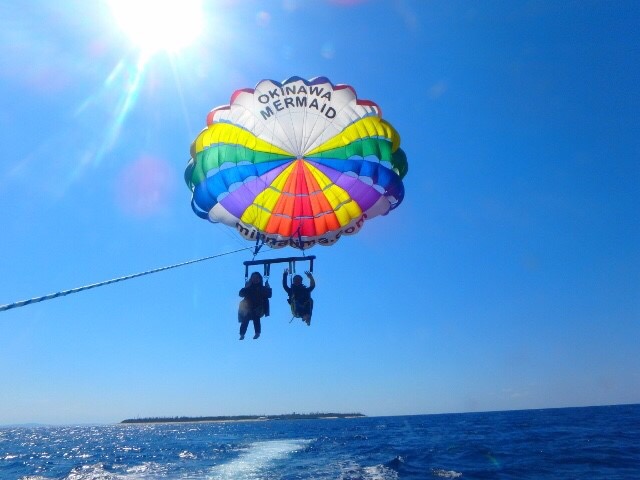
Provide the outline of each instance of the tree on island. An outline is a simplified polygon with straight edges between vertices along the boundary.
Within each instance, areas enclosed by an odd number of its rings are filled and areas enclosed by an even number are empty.
[[[227,416],[214,416],[192,417],[183,416],[177,417],[154,417],[127,419],[120,422],[124,424],[139,423],[176,423],[199,422],[245,421],[260,420],[295,420],[312,419],[335,418],[348,418],[365,417],[360,413],[322,413],[318,412],[312,413],[298,413],[294,412],[290,414],[272,415],[249,415]]]

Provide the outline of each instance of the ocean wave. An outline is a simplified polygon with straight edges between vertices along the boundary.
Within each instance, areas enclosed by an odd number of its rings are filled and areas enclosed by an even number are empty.
[[[364,467],[363,470],[364,474],[365,474],[363,478],[369,480],[396,480],[398,477],[398,473],[395,471],[383,465],[374,465],[376,466]]]
[[[180,452],[178,456],[182,459],[196,459],[197,457],[195,454],[186,450]]]
[[[142,464],[126,468],[126,474],[130,477],[139,478],[144,476],[153,478],[162,477],[167,473],[168,469],[168,465],[154,462],[144,462]]]
[[[99,463],[98,464],[88,465],[83,465],[79,467],[73,468],[71,472],[65,477],[65,480],[114,480],[123,478],[113,473],[108,471],[103,464]]]
[[[153,462],[146,462],[139,465],[127,467],[121,466],[111,466],[100,463],[79,466],[72,469],[62,480],[130,480],[148,478],[162,478],[166,476],[167,470],[166,466]],[[23,480],[48,480],[48,478],[43,476],[28,476],[20,478]]]
[[[404,465],[405,461],[403,457],[401,456],[396,456],[394,459],[389,462],[387,462],[386,466],[394,470],[397,470]]]
[[[458,478],[462,476],[462,473],[451,470],[437,469],[433,469],[432,472],[433,476],[441,478]]]
[[[381,464],[370,466],[363,466],[353,462],[347,462],[341,466],[341,470],[338,477],[338,480],[398,480],[398,473],[394,470],[386,466]]]

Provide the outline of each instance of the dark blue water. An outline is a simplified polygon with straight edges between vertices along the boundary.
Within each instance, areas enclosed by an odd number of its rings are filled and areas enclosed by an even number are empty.
[[[58,479],[73,480],[188,479],[341,479],[345,480],[458,478],[465,479],[640,479],[640,405],[480,413],[341,419],[248,422],[47,427],[0,427],[0,478],[30,480]]]

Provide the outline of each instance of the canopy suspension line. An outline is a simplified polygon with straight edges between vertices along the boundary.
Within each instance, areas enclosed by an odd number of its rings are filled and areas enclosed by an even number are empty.
[[[144,272],[133,274],[105,281],[54,293],[30,299],[3,305],[0,305],[0,312],[27,305],[44,301],[98,287],[130,279],[163,271],[207,260],[235,253],[249,249],[250,247],[246,247],[237,250],[209,256],[172,265],[158,268]]]
[[[258,233],[256,238],[256,242],[253,253],[253,260],[255,260],[256,255],[257,255],[264,244],[266,237],[266,235],[259,233]]]
[[[302,241],[301,230],[301,226],[299,223],[298,227],[295,232],[294,231],[292,237],[296,235],[297,235],[297,241],[293,241],[294,247],[299,249],[302,251],[302,255],[305,256],[304,249],[304,245]]]

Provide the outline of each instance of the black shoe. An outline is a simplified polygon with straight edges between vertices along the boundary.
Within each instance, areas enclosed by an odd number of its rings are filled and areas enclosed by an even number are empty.
[[[258,339],[260,336],[260,334],[258,333],[256,333],[253,338],[254,339]]]
[[[240,335],[240,336],[239,340],[243,340],[244,339],[244,335]]]

